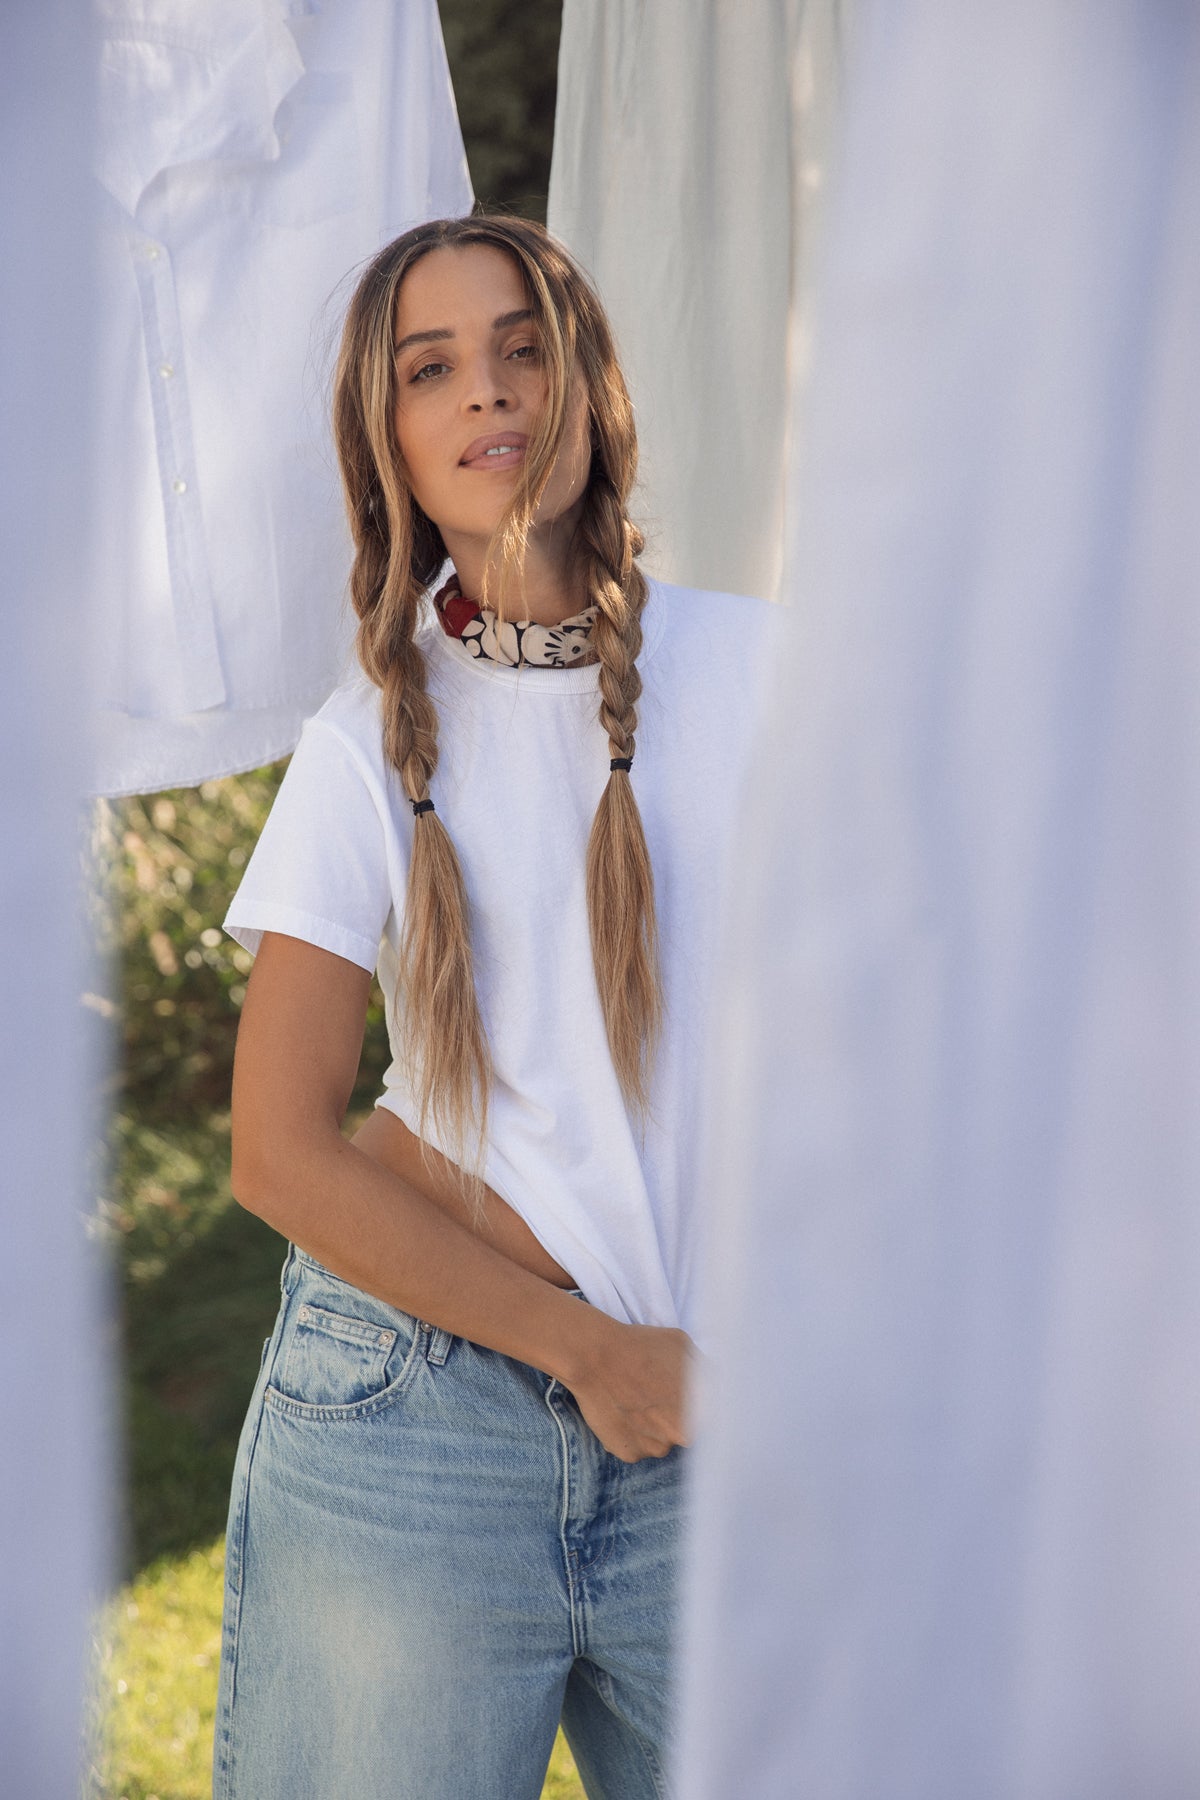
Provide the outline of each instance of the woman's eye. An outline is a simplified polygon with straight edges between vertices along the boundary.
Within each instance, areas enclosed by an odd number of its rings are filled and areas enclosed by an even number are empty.
[[[509,354],[510,358],[521,360],[536,361],[539,356],[539,346],[533,343],[516,346]]]
[[[447,364],[440,362],[429,362],[421,366],[413,372],[410,378],[412,382],[418,382],[430,380],[447,368]]]

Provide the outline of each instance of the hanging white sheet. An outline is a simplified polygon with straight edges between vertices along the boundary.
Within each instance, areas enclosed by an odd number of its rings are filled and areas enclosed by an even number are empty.
[[[1130,1800],[1181,1800],[1200,1791],[1200,568],[1200,14],[1171,0],[979,6],[864,1],[850,64],[840,177],[830,203],[785,584],[794,608],[747,826],[744,890],[735,903],[726,1025],[713,1068],[711,1319],[719,1349],[706,1390],[689,1599],[682,1800]]]
[[[89,590],[99,706],[97,791],[118,793],[194,783],[284,754],[337,677],[352,632],[345,592],[350,551],[328,421],[328,387],[336,336],[354,270],[387,239],[424,218],[468,212],[472,197],[434,0],[338,0],[97,0],[101,49],[97,170],[104,202],[101,415],[97,545]]]
[[[80,798],[85,782],[83,621],[86,554],[83,505],[90,441],[89,393],[92,358],[89,0],[41,0],[5,10],[0,66],[0,467],[0,771],[0,1227],[5,1263],[0,1349],[0,1793],[18,1800],[78,1800],[90,1615],[103,1590],[111,1509],[106,1435],[108,1330],[102,1329],[99,1285],[86,1238],[87,1030],[97,1017],[81,1010]]]
[[[793,298],[808,282],[847,0],[654,0],[564,0],[548,224],[594,275],[612,320],[637,413],[641,474],[638,515],[648,532],[647,566],[665,579],[725,591],[775,595],[780,574],[789,363],[804,353],[793,333]]]

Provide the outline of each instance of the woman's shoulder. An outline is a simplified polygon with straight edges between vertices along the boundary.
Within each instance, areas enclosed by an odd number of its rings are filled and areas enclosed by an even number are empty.
[[[383,758],[382,694],[380,689],[359,669],[351,669],[306,724],[306,733],[311,736],[315,731],[334,737],[374,769],[382,766]]]

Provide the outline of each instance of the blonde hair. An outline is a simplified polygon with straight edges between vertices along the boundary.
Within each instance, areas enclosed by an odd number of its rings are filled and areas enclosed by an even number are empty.
[[[334,428],[354,549],[350,586],[360,663],[382,692],[385,752],[412,803],[426,801],[437,762],[437,719],[416,634],[422,598],[447,555],[438,528],[417,504],[405,481],[395,441],[396,370],[394,324],[400,285],[416,261],[437,248],[485,245],[510,255],[523,278],[538,335],[547,390],[510,506],[497,529],[489,559],[500,566],[500,608],[511,579],[518,578],[533,517],[564,438],[572,378],[577,369],[586,385],[591,437],[591,468],[574,547],[597,616],[592,641],[599,664],[600,718],[614,760],[633,758],[641,682],[637,666],[648,585],[636,562],[644,540],[625,512],[636,469],[636,437],[631,406],[603,309],[585,276],[544,229],[520,218],[485,216],[425,223],[394,241],[371,261],[350,300],[335,377]],[[400,1029],[420,1110],[421,1134],[432,1117],[447,1148],[468,1170],[480,1167],[492,1077],[491,1058],[476,996],[466,890],[457,854],[441,816],[429,809],[415,818],[399,965]],[[613,770],[600,800],[587,847],[587,901],[595,975],[614,1068],[628,1102],[643,1113],[661,1017],[653,878],[642,823],[628,771]]]

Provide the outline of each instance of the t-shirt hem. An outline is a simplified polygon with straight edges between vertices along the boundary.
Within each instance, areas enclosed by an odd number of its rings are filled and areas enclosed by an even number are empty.
[[[499,1161],[489,1143],[485,1155],[481,1178],[524,1222],[545,1252],[569,1272],[579,1290],[590,1304],[622,1323],[634,1322],[611,1278],[596,1254],[577,1242],[569,1254],[564,1246],[548,1243],[534,1218],[505,1178]],[[375,1106],[390,1111],[415,1135],[420,1135],[414,1109],[404,1104],[405,1097],[392,1088],[385,1088],[375,1101]],[[436,1133],[426,1125],[425,1137],[437,1150],[449,1154],[436,1140]]]

